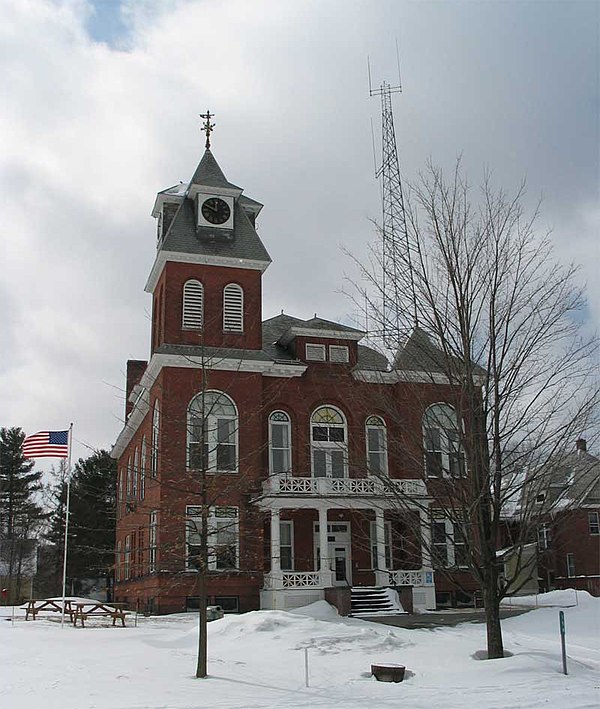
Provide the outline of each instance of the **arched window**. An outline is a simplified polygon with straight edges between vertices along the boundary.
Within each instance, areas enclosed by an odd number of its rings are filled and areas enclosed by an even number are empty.
[[[186,329],[201,329],[203,325],[203,284],[196,280],[189,280],[184,284],[183,291],[182,327]]]
[[[388,475],[387,443],[386,426],[384,420],[378,416],[369,416],[366,421],[366,436],[367,462],[368,470],[371,475]]]
[[[147,462],[146,439],[145,434],[142,438],[140,450],[140,466],[139,470],[140,480],[140,499],[144,499],[145,495],[145,486],[146,468]]]
[[[223,332],[243,332],[243,290],[239,285],[231,283],[225,286],[223,293]]]
[[[191,401],[188,408],[188,468],[212,473],[219,472],[237,472],[237,461],[238,419],[237,410],[232,400],[222,392],[214,391],[206,391],[198,394]]]
[[[269,468],[270,474],[285,473],[291,471],[291,424],[289,415],[282,411],[275,411],[270,414],[269,419]]]
[[[347,476],[347,432],[345,418],[339,410],[330,406],[323,406],[316,410],[311,417],[311,445],[312,469],[314,477],[325,477],[342,478]]]
[[[131,456],[129,456],[127,462],[127,487],[126,492],[128,499],[132,494],[132,465]]]
[[[137,446],[134,453],[133,461],[132,482],[132,496],[137,499],[138,496],[139,467],[139,451]]]
[[[423,417],[423,433],[425,453],[425,465],[427,477],[436,477],[445,476],[456,477],[464,475],[465,470],[463,450],[461,450],[458,420],[456,413],[453,407],[447,404],[434,404],[427,409]]]
[[[158,400],[155,400],[152,420],[151,443],[151,476],[156,478],[158,469],[159,436],[160,430],[160,409]]]

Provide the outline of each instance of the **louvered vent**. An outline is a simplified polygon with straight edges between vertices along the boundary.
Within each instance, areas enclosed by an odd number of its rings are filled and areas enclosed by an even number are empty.
[[[243,290],[238,284],[230,284],[224,287],[223,298],[223,330],[226,332],[243,332]]]
[[[201,329],[203,325],[203,284],[195,280],[190,280],[185,283],[183,290],[183,310],[182,327],[188,329]]]

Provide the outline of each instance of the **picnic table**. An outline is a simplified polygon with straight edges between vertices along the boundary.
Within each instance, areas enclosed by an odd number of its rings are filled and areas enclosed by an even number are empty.
[[[62,616],[63,610],[63,603],[62,599],[32,599],[27,602],[26,614],[25,621],[29,620],[30,615],[35,619],[40,612],[44,613],[47,612],[60,613]],[[71,600],[65,600],[64,605],[64,613],[69,616],[69,619],[72,623],[75,610]]]
[[[81,626],[85,628],[84,621],[90,617],[112,617],[112,627],[116,626],[116,621],[120,620],[123,627],[125,627],[125,618],[126,612],[122,604],[107,604],[97,601],[90,601],[88,602],[77,602],[73,603],[73,625],[77,628],[77,621],[81,620]]]

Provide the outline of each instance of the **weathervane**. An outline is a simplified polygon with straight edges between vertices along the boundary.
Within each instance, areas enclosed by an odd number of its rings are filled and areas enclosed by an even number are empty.
[[[210,147],[210,133],[214,130],[215,124],[211,123],[210,119],[214,117],[214,114],[211,114],[209,110],[204,114],[200,114],[201,118],[205,119],[202,129],[206,134],[206,142],[205,146],[208,150]]]

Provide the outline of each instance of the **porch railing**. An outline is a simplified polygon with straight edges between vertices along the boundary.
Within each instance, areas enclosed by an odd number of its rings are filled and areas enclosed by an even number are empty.
[[[282,588],[286,589],[295,588],[323,588],[330,584],[330,574],[327,574],[326,580],[320,572],[291,572],[285,571],[278,574],[265,575],[264,580],[264,588],[269,589]]]
[[[424,569],[418,570],[402,570],[376,571],[376,581],[378,585],[387,586],[413,586],[417,587],[424,586],[429,586],[434,584],[434,575],[432,570]]]
[[[270,476],[263,484],[263,494],[268,496],[277,495],[316,496],[351,496],[392,497],[396,495],[413,496],[425,496],[427,492],[425,482],[417,479],[389,479],[384,481],[378,478],[339,478],[317,477],[298,477],[286,474]]]

